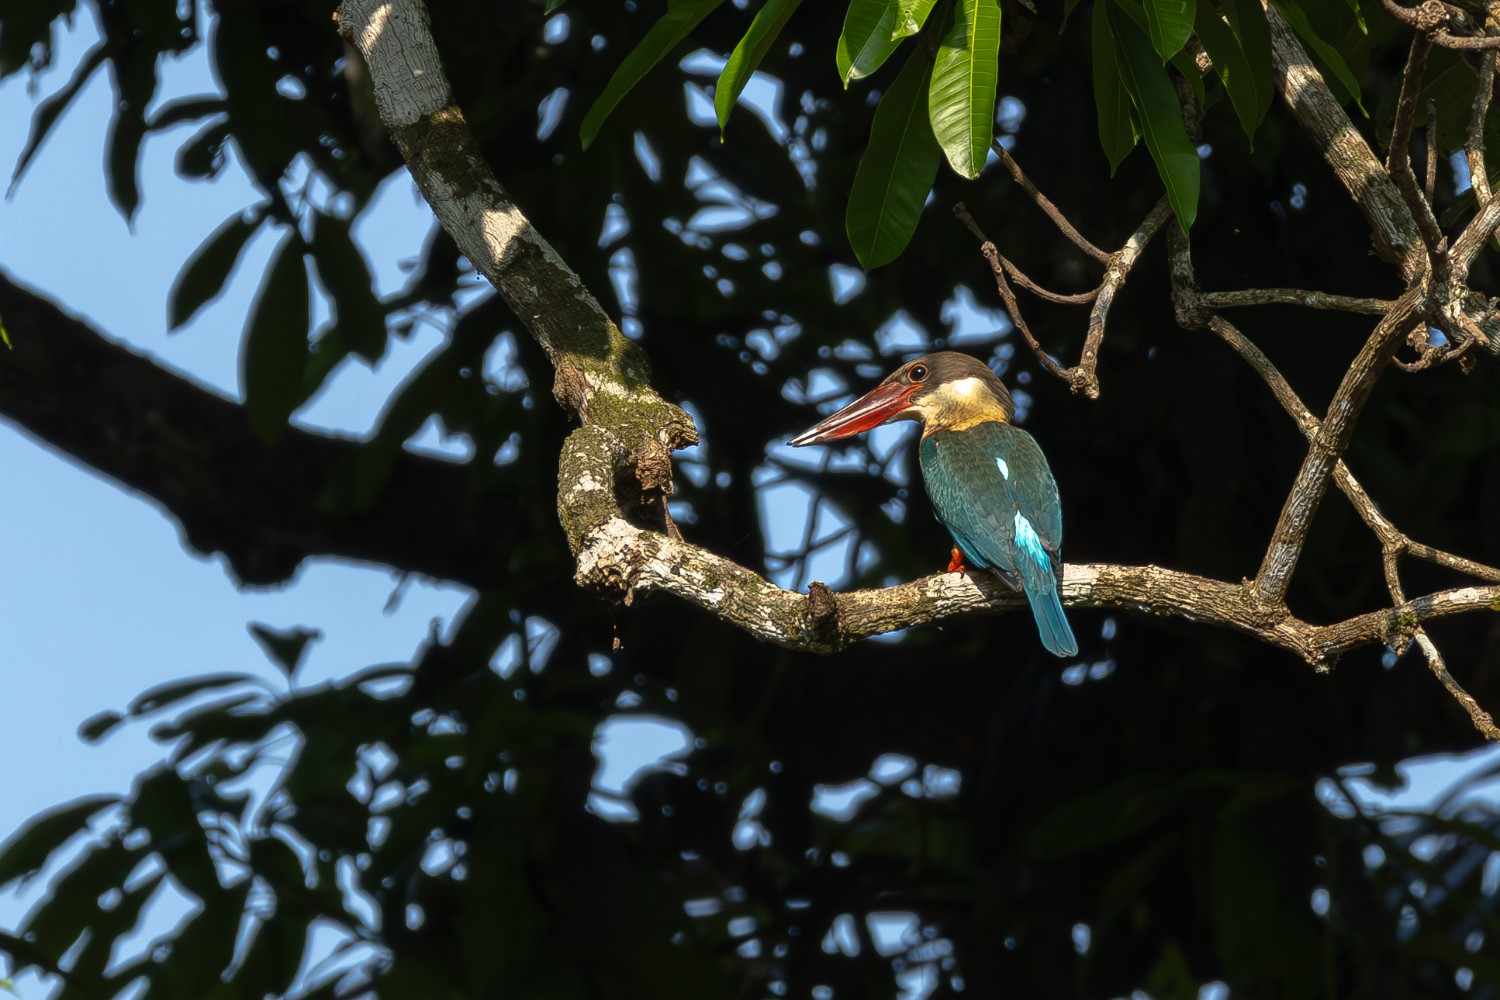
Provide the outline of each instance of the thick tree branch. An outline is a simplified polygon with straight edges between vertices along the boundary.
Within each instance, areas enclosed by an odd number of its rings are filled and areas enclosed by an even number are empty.
[[[401,453],[383,490],[366,511],[355,510],[353,471],[361,443],[289,428],[275,447],[267,447],[252,430],[242,407],[138,355],[0,274],[0,314],[4,317],[14,349],[0,348],[0,416],[40,441],[160,505],[181,525],[185,543],[200,553],[223,553],[234,575],[246,584],[267,585],[287,582],[305,558],[323,556],[362,560],[482,588],[503,584],[521,498],[494,491],[476,496],[469,470],[455,463]]]

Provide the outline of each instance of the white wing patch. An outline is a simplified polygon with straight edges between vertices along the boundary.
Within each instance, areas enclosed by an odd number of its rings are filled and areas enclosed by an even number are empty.
[[[997,457],[995,460],[997,466],[1003,478],[1008,480],[1009,476],[1008,465],[1003,458]]]
[[[1014,517],[1014,537],[1016,545],[1035,562],[1042,565],[1050,565],[1050,559],[1044,546],[1029,520],[1017,510]]]

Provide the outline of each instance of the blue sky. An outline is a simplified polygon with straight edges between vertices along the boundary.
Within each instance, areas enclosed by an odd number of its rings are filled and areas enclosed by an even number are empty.
[[[420,645],[433,621],[448,623],[470,595],[464,588],[412,581],[393,612],[384,610],[397,579],[386,569],[322,561],[309,563],[284,590],[237,590],[219,560],[185,553],[175,523],[152,505],[0,424],[0,646],[7,693],[0,759],[9,762],[0,802],[0,839],[42,809],[82,794],[125,790],[134,775],[162,755],[139,728],[126,728],[97,748],[76,739],[77,724],[102,709],[117,708],[153,684],[201,672],[244,669],[279,678],[245,630],[249,621],[320,628],[325,637],[312,647],[301,678],[312,683],[406,656]],[[134,349],[235,396],[240,328],[275,240],[262,238],[251,246],[226,293],[175,335],[166,333],[166,294],[182,261],[223,219],[258,199],[235,163],[213,184],[183,184],[172,171],[181,130],[149,138],[141,170],[143,200],[133,233],[106,199],[102,141],[114,96],[106,74],[97,74],[55,130],[12,200],[0,202],[0,268]],[[368,431],[388,393],[441,338],[420,323],[410,340],[392,340],[392,355],[375,371],[350,364],[298,419],[303,425],[359,434]],[[432,219],[404,174],[395,175],[355,230],[384,292],[402,285],[398,261],[419,251]],[[673,725],[615,720],[599,732],[600,786],[617,792],[641,765],[684,749],[691,735]],[[55,90],[97,35],[87,15],[62,40],[55,66],[31,95],[22,76],[0,87],[0,173],[8,174],[19,153],[35,99]],[[881,780],[917,781],[915,794],[944,794],[952,773],[910,774],[906,758],[873,760],[870,780],[824,791],[818,807],[835,815],[857,804]],[[790,550],[801,541],[806,502],[799,493],[767,489],[762,509],[772,550]],[[202,50],[165,66],[161,100],[218,90]],[[965,296],[954,302],[949,320],[957,345],[1006,327],[1003,315]],[[1411,769],[1416,779],[1402,802],[1421,801],[1479,760],[1437,760]],[[36,895],[36,887],[0,896],[0,927],[13,928]],[[874,337],[884,355],[921,344],[898,319]],[[836,578],[848,555],[835,543],[814,564],[816,575]],[[775,87],[762,77],[748,92],[762,112],[775,104]],[[895,941],[906,930],[899,914],[886,916],[879,939]],[[832,537],[842,525],[834,512],[823,512],[816,536]],[[875,450],[887,455],[907,430],[882,431]],[[755,810],[748,800],[739,837],[755,842]],[[419,438],[422,448],[451,449],[430,426]],[[845,268],[829,278],[845,286],[867,279]],[[43,987],[23,979],[22,996],[41,996]],[[170,904],[152,923],[158,932],[170,921]],[[1025,111],[1001,105],[1018,127]]]

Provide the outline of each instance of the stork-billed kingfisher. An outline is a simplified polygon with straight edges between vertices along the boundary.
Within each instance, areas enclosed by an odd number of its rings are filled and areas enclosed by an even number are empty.
[[[1059,493],[1045,456],[1032,436],[1012,423],[1015,403],[1002,382],[988,366],[967,354],[940,351],[904,364],[869,392],[790,441],[794,447],[846,438],[895,419],[912,419],[923,426],[919,455],[925,487],[937,515],[956,543],[948,571],[963,571],[965,560],[976,568],[990,570],[1027,596],[1043,645],[1059,658],[1077,654],[1077,644],[1060,601],[1062,523]]]

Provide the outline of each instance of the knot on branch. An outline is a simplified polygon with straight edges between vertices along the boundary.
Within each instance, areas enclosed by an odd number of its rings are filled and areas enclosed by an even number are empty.
[[[839,645],[838,624],[838,607],[836,598],[828,586],[821,582],[814,581],[810,586],[804,611],[808,631],[814,639],[835,647]]]
[[[1416,30],[1428,34],[1433,33],[1447,26],[1449,19],[1449,13],[1444,3],[1439,0],[1427,0],[1413,11],[1412,25]]]

